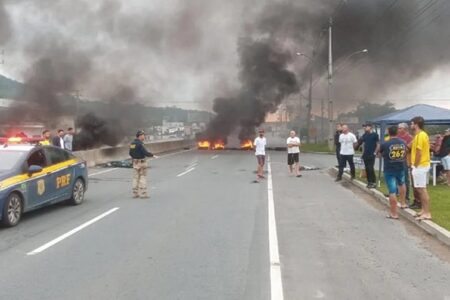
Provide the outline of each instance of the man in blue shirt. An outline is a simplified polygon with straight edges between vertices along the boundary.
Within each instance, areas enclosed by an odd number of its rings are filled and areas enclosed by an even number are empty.
[[[405,173],[404,166],[406,158],[407,146],[404,141],[397,137],[398,130],[397,126],[392,126],[388,128],[390,140],[381,145],[380,150],[384,160],[384,174],[385,180],[389,193],[390,209],[390,213],[386,218],[398,219],[397,206],[397,188],[400,195],[401,208],[403,209],[407,207],[405,200],[406,191],[405,180]]]
[[[366,188],[376,188],[376,177],[374,168],[375,162],[375,154],[379,149],[379,137],[377,133],[372,131],[373,125],[370,123],[366,123],[363,125],[365,132],[363,135],[358,141],[358,148],[363,144],[363,153],[362,158],[364,162],[367,178],[368,183]]]

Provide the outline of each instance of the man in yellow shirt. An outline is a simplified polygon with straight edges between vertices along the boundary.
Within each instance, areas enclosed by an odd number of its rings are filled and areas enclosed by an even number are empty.
[[[39,144],[42,145],[51,145],[50,140],[50,136],[51,134],[49,130],[44,130],[42,134],[42,136],[44,140],[40,141]]]
[[[411,127],[415,134],[411,147],[411,165],[414,188],[417,192],[418,199],[422,205],[422,210],[417,215],[416,219],[420,221],[423,220],[431,220],[430,201],[427,189],[427,175],[430,169],[430,165],[431,161],[430,156],[430,146],[428,134],[423,130],[424,126],[424,119],[418,116],[411,120]]]

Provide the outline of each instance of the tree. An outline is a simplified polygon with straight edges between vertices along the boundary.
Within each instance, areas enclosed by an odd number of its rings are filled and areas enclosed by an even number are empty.
[[[394,103],[388,101],[383,104],[374,103],[366,102],[360,102],[354,110],[349,112],[345,113],[339,115],[339,119],[351,117],[357,117],[361,123],[362,122],[369,121],[380,116],[390,113],[395,112],[396,110]]]

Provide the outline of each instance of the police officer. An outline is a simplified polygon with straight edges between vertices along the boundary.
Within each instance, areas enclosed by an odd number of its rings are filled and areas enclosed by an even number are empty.
[[[129,155],[130,155],[133,161],[134,176],[133,179],[133,198],[149,198],[147,191],[147,180],[146,178],[148,165],[146,159],[148,157],[156,157],[151,153],[147,151],[145,147],[143,142],[145,138],[145,134],[143,130],[139,130],[136,134],[136,138],[130,145]]]

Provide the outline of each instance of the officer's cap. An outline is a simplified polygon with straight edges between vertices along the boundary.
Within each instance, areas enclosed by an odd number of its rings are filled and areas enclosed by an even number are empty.
[[[136,137],[138,137],[142,135],[145,135],[145,132],[142,130],[138,130],[136,134]]]

